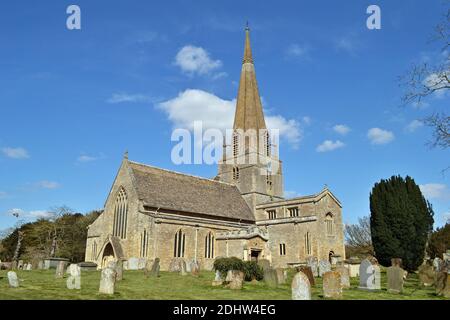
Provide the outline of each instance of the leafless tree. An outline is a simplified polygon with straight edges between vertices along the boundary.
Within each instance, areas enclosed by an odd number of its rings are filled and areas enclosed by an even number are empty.
[[[58,238],[62,236],[62,232],[63,233],[65,228],[56,223],[53,223],[53,226],[52,241],[50,253],[50,257],[55,257],[58,245]],[[48,219],[53,222],[54,222],[59,218],[65,216],[63,215],[71,214],[74,212],[72,209],[67,206],[63,205],[63,206],[56,207],[52,207],[49,211],[50,215]]]
[[[372,245],[371,233],[370,224],[370,219],[367,215],[366,217],[358,218],[358,224],[349,224],[345,226],[345,236],[346,242],[349,246],[356,247],[371,247]]]

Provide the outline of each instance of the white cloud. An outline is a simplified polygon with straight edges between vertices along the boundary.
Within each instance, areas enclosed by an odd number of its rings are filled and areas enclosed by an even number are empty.
[[[0,199],[3,199],[7,197],[8,195],[6,192],[0,191]]]
[[[450,211],[446,212],[445,211],[442,215],[442,216],[444,223],[450,223]]]
[[[300,45],[300,44],[295,43],[293,44],[292,44],[287,48],[286,53],[289,56],[304,59],[308,59],[310,58],[309,53],[311,49],[309,45],[305,44]]]
[[[196,47],[191,45],[187,45],[182,48],[177,54],[175,58],[175,65],[179,66],[183,72],[190,74],[197,74],[202,75],[209,74],[210,72],[219,68],[222,66],[222,62],[219,60],[215,60],[211,59],[208,52],[204,49],[200,47]]]
[[[50,218],[54,216],[54,213],[50,212],[46,210],[38,210],[26,211],[22,209],[18,208],[16,208],[8,210],[7,214],[15,216],[22,219],[33,219],[46,218]]]
[[[418,102],[420,101],[413,101],[415,102],[411,102],[413,103],[411,104],[414,109],[425,109],[429,107],[431,105],[427,102],[423,101]]]
[[[3,154],[10,158],[15,159],[24,159],[29,158],[29,155],[26,149],[20,147],[16,148],[4,147],[6,148],[2,148],[2,150]]]
[[[368,130],[367,136],[373,145],[374,144],[380,145],[382,144],[386,144],[394,140],[395,136],[394,135],[391,131],[384,130],[379,128],[372,128]]]
[[[447,91],[445,88],[448,87],[448,80],[445,80],[450,76],[450,72],[448,71],[444,71],[441,73],[435,73],[431,74],[427,77],[424,79],[423,84],[431,90],[437,90],[432,93],[436,96],[434,97],[440,98],[444,97]]]
[[[419,120],[414,120],[410,122],[405,128],[406,131],[411,133],[415,131],[419,128],[424,126],[423,122]]]
[[[162,109],[167,115],[169,120],[173,123],[174,128],[184,128],[192,130],[194,121],[201,121],[204,130],[212,128],[222,130],[231,129],[233,124],[236,100],[225,100],[213,94],[197,89],[187,89],[174,98],[158,104],[158,108]],[[279,129],[281,137],[286,139],[290,143],[293,148],[297,148],[302,136],[302,132],[299,123],[293,119],[286,119],[278,114],[273,116],[266,116],[266,123],[269,129]]]
[[[341,135],[345,135],[352,130],[348,127],[348,126],[340,124],[336,125],[333,128],[334,131]]]
[[[107,102],[112,104],[125,103],[149,103],[153,102],[154,99],[150,96],[142,94],[138,94],[118,93],[114,93],[108,100],[107,98]]]
[[[304,116],[302,119],[302,121],[305,123],[303,124],[310,125],[312,121],[312,120],[309,116]]]
[[[344,147],[345,145],[344,143],[338,140],[334,142],[330,140],[325,140],[323,143],[318,146],[317,145],[316,151],[319,152],[327,152],[331,151]]]
[[[88,162],[92,162],[98,160],[100,157],[88,155],[86,154],[82,154],[77,158],[77,162],[84,163]]]
[[[44,180],[37,182],[35,185],[40,188],[47,189],[56,189],[60,187],[61,186],[58,182]]]
[[[431,183],[427,184],[419,185],[419,186],[424,196],[428,199],[446,200],[450,200],[450,189],[444,184],[434,183]]]

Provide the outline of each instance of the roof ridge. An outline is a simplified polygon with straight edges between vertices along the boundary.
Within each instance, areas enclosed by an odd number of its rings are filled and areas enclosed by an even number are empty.
[[[219,183],[235,187],[235,185],[233,184],[222,181],[211,179],[194,175],[190,174],[182,173],[177,171],[171,170],[166,169],[150,165],[134,161],[128,160],[128,162],[150,168],[156,169],[170,173],[171,173],[184,176],[192,177],[197,179],[209,181],[217,183]]]

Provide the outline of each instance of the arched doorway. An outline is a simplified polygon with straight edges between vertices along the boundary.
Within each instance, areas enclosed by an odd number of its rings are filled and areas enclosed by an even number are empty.
[[[115,256],[113,248],[111,244],[112,243],[107,243],[103,251],[102,259],[102,263],[101,265],[102,269],[108,266],[108,263],[115,260]]]
[[[328,256],[329,258],[329,262],[332,263],[332,256],[334,256],[334,251],[330,251]]]

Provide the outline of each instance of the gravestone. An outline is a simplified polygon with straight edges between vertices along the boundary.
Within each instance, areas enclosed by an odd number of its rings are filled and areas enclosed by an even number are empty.
[[[18,263],[17,268],[18,270],[22,270],[24,266],[24,264],[23,260],[19,260]]]
[[[56,269],[55,276],[55,278],[59,279],[64,277],[65,265],[66,264],[65,261],[59,261],[58,265]]]
[[[228,288],[235,290],[239,290],[243,288],[242,287],[244,280],[244,274],[242,271],[236,270],[229,270],[227,274],[226,281],[228,282],[227,287]]]
[[[219,270],[216,270],[215,273],[215,278],[212,283],[212,286],[218,286],[223,284],[223,279]]]
[[[17,268],[17,261],[13,261],[11,265],[11,270],[16,270]]]
[[[364,259],[361,263],[359,272],[360,276],[360,281],[359,288],[369,290],[377,290],[381,289],[380,279],[380,269],[378,265],[372,263],[368,259]]]
[[[270,268],[265,270],[264,271],[264,281],[268,286],[272,288],[276,288],[278,285],[278,279],[276,270]]]
[[[180,273],[182,276],[186,276],[188,274],[187,271],[186,264],[184,260],[183,261],[181,264],[181,268]]]
[[[195,261],[194,259],[189,265],[190,265],[190,269],[191,275],[196,276],[198,276],[200,271],[200,267],[199,262]]]
[[[421,265],[418,269],[419,275],[420,284],[423,286],[428,287],[433,285],[435,281],[436,272],[433,269],[429,262],[425,262],[425,263]]]
[[[276,271],[277,279],[277,283],[280,284],[285,284],[287,279],[287,276],[285,274],[285,270],[282,268],[276,268],[275,271]]]
[[[116,281],[122,281],[123,279],[123,260],[119,259],[116,263],[115,267],[116,275]]]
[[[298,272],[294,277],[291,284],[291,288],[292,300],[311,300],[311,285],[309,280],[307,276],[302,272]]]
[[[67,288],[71,290],[74,289],[81,289],[81,268],[76,264],[72,264],[68,267],[68,271],[70,275],[67,280],[66,282]]]
[[[130,257],[132,258],[128,259],[128,270],[138,270],[139,268],[139,259],[135,257]]]
[[[16,272],[12,271],[9,271],[7,274],[9,285],[10,287],[14,288],[18,288],[19,286],[19,281]]]
[[[270,261],[266,259],[262,259],[258,260],[257,264],[263,269],[263,271],[270,268]]]
[[[146,264],[144,268],[144,274],[145,278],[148,278],[150,275],[151,269],[151,265],[152,267],[153,261],[151,260],[147,260]]]
[[[447,282],[448,273],[446,272],[437,272],[436,274],[436,278],[435,285],[436,293],[438,296],[442,296],[444,293],[444,292]]]
[[[444,261],[438,257],[435,257],[433,260],[432,266],[433,264],[434,271],[438,272],[442,271],[441,270],[444,266]]]
[[[297,273],[298,272],[301,272],[307,276],[310,282],[311,287],[312,286],[315,286],[315,280],[312,272],[311,267],[307,266],[300,266],[296,268]]]
[[[330,272],[325,272],[323,275],[323,294],[325,298],[339,299],[342,298],[341,276],[339,272],[333,271],[328,271]]]
[[[138,261],[138,270],[142,270],[146,267],[147,263],[147,259],[145,258],[139,258]]]
[[[40,260],[38,263],[38,270],[42,270],[44,267],[44,261]]]
[[[402,266],[402,259],[400,258],[392,258],[391,261],[391,266],[396,266],[401,268]]]
[[[114,294],[115,281],[116,277],[116,273],[114,269],[108,267],[104,269],[103,269],[101,273],[101,278],[100,282],[99,293],[104,294]]]
[[[186,269],[186,263],[184,259],[182,258],[173,258],[170,263],[169,266],[169,272],[181,272],[183,268],[185,271]]]
[[[33,270],[32,269],[32,264],[30,263],[29,262],[26,266],[26,270],[29,271]]]
[[[331,265],[329,261],[327,260],[321,260],[319,263],[319,276],[322,277],[324,273],[331,271]]]
[[[152,265],[151,269],[150,276],[154,277],[158,277],[161,275],[159,274],[160,268],[160,263],[159,265],[160,259],[156,257]]]
[[[98,267],[98,265],[96,263],[92,262],[82,262],[78,263],[79,268],[80,266],[81,271],[96,271]]]
[[[311,269],[312,273],[314,277],[318,277],[319,276],[318,265],[318,261],[316,257],[308,257],[306,260],[307,264]]]
[[[341,287],[344,288],[350,288],[350,281],[349,270],[347,267],[343,266],[337,266],[335,271],[339,273],[340,275],[341,283]]]
[[[400,267],[398,265],[394,265],[388,268],[387,269],[387,288],[388,292],[393,293],[402,293],[403,291],[404,279],[404,270]]]
[[[360,261],[360,259],[356,257],[350,257],[349,259],[345,260],[344,266],[346,266],[349,270],[349,275],[351,278],[355,277],[359,277]]]

